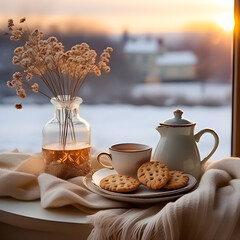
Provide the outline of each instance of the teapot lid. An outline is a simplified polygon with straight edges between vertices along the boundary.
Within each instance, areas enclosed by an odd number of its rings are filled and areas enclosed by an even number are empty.
[[[169,125],[180,126],[178,125],[183,126],[189,126],[197,124],[186,119],[182,118],[183,111],[181,109],[177,109],[173,112],[174,116],[175,117],[165,120],[166,121],[159,123],[162,125]]]

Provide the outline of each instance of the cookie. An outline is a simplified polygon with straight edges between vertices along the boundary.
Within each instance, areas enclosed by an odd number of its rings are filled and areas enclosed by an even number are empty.
[[[165,164],[158,161],[149,161],[151,162],[147,162],[140,166],[140,167],[137,172],[137,175],[140,182],[146,186],[152,189],[159,189],[161,188],[168,182],[169,178],[169,172],[168,168]]]
[[[104,178],[100,181],[100,187],[104,189],[116,192],[130,192],[135,190],[139,187],[140,183],[138,180],[132,177],[123,175],[113,174],[114,175],[110,175]]]
[[[184,172],[173,170],[174,171],[169,171],[169,176],[170,176],[169,180],[164,187],[164,189],[175,189],[180,188],[186,186],[189,180],[189,177]]]

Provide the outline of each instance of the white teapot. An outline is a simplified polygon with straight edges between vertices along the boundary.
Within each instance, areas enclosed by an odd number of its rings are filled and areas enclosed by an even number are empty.
[[[170,170],[178,170],[193,175],[197,180],[200,177],[203,166],[210,157],[211,157],[218,147],[219,141],[218,135],[211,129],[204,129],[195,134],[194,135],[194,130],[196,123],[182,118],[183,111],[179,109],[174,111],[174,117],[165,121],[160,123],[160,125],[155,129],[160,133],[161,137],[153,156],[153,160],[162,162],[166,164]],[[211,151],[206,157],[201,160],[197,144],[204,133],[209,133],[213,135],[214,139],[214,145]]]

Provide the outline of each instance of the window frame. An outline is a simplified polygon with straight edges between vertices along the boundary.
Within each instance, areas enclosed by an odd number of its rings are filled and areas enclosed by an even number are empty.
[[[236,157],[240,157],[240,70],[239,66],[240,58],[240,22],[239,24],[240,16],[240,0],[235,0],[234,3],[234,13],[235,25],[233,35],[233,74],[232,95],[232,133],[231,156]]]

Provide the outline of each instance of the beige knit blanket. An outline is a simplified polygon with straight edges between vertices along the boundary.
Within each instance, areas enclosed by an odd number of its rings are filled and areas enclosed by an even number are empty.
[[[159,239],[163,240],[167,239],[176,240],[181,239],[188,240],[240,240],[240,159],[236,158],[228,158],[215,161],[209,164],[197,189],[173,202],[160,203],[142,208],[136,208],[125,203],[120,202],[107,199],[89,191],[84,185],[81,177],[72,178],[66,181],[42,172],[44,165],[41,157],[36,155],[16,152],[2,152],[0,155],[0,196],[9,196],[21,200],[29,200],[40,199],[43,208],[71,205],[87,213],[92,213],[101,210],[94,214],[89,216],[89,221],[95,226],[89,237],[89,240],[126,239],[143,239],[150,240]],[[94,168],[99,168],[93,156],[92,161]],[[98,151],[93,151],[94,156]]]
[[[49,174],[44,173],[44,163],[41,156],[31,154],[23,153],[17,151],[15,152],[0,152],[0,196],[9,196],[21,200],[33,200],[40,199],[43,208],[54,207],[60,207],[68,205],[72,205],[86,213],[94,213],[98,210],[116,208],[129,207],[128,204],[110,200],[89,191],[85,186],[83,182],[83,177],[75,177],[66,181]],[[93,156],[91,160],[94,169],[99,169],[99,165],[94,157],[100,150],[94,148],[92,150]]]
[[[95,226],[89,238],[91,240],[122,239],[169,240],[240,240],[240,158],[227,158],[212,162],[213,163],[209,164],[203,176],[197,189],[190,193],[183,196],[174,202],[154,205],[144,209],[134,208],[127,210],[121,209],[117,209],[101,211],[90,218]]]

